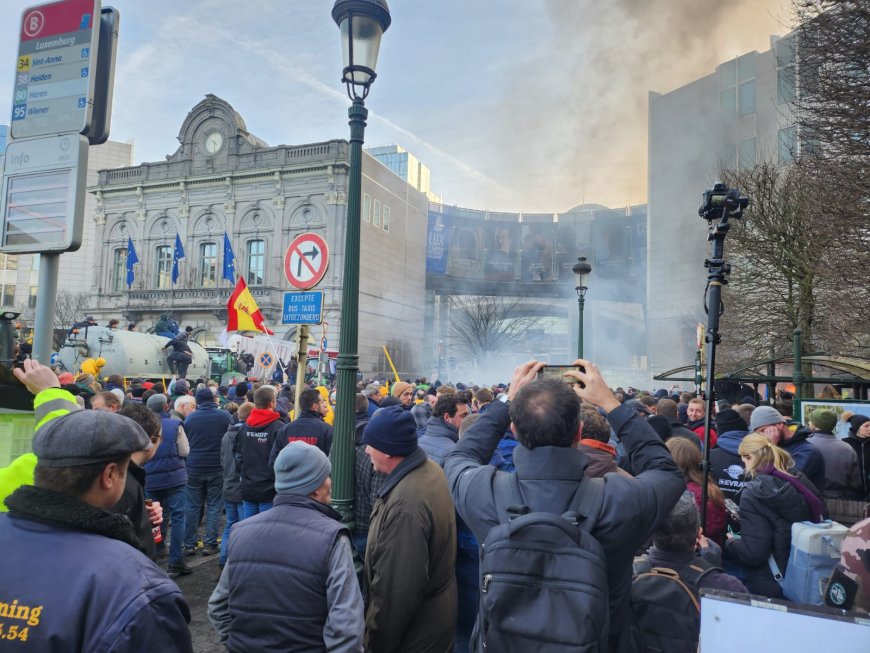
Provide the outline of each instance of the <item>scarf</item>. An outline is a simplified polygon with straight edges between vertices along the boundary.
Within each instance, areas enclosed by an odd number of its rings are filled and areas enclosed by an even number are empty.
[[[810,490],[796,477],[782,472],[771,465],[759,470],[760,473],[765,473],[790,483],[806,500],[811,514],[811,521],[814,523],[820,523],[822,516],[822,504],[818,497]]]
[[[91,505],[69,495],[30,485],[24,485],[17,489],[4,500],[11,514],[54,526],[97,534],[124,542],[138,549],[139,543],[131,521],[127,516],[114,514]]]

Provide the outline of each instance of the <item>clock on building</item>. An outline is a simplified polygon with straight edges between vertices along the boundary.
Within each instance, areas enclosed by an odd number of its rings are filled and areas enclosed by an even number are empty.
[[[217,131],[213,131],[206,135],[204,142],[204,147],[207,154],[212,155],[216,154],[221,148],[223,144],[223,137],[221,133]]]

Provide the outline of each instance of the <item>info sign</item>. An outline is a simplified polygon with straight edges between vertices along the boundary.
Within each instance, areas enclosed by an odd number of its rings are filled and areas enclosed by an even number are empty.
[[[318,324],[322,323],[323,291],[312,291],[310,292],[285,292],[284,297],[282,319],[282,325],[307,325]]]
[[[61,134],[63,135],[13,141],[7,146],[2,187],[2,226],[0,230],[0,251],[8,253],[59,252],[77,250],[81,244],[88,155],[88,139],[80,134]]]
[[[88,130],[92,118],[101,5],[100,0],[63,0],[29,8],[23,12],[15,77],[11,132],[14,139],[64,133],[79,133]]]

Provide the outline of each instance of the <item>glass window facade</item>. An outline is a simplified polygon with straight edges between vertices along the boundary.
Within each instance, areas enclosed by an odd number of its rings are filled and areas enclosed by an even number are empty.
[[[733,86],[736,82],[737,76],[737,62],[736,59],[724,63],[719,66],[719,83],[721,89],[729,86]]]
[[[119,248],[114,250],[113,255],[111,286],[111,292],[116,293],[123,292],[126,282],[126,270],[127,248]]]
[[[199,277],[198,282],[200,287],[209,288],[217,287],[217,243],[202,243],[200,246],[200,260]]]
[[[2,306],[14,307],[15,301],[14,295],[15,297],[16,286],[13,284],[7,284],[3,283],[2,286]]]
[[[37,293],[38,289],[36,286],[32,286],[29,288],[28,303],[28,308],[36,308],[37,302]]]
[[[157,246],[155,253],[156,265],[156,288],[161,289],[167,289],[171,287],[172,255],[172,247],[167,245]]]
[[[732,117],[736,114],[736,89],[733,87],[720,91],[720,109],[725,116]]]
[[[248,241],[247,246],[247,263],[248,261],[246,280],[249,285],[263,285],[265,281],[265,241],[260,239]]]
[[[755,79],[747,82],[741,83],[738,88],[738,107],[740,116],[750,115],[756,111],[756,92]]]
[[[382,211],[382,227],[385,232],[390,232],[391,214],[391,209],[388,205],[384,205]]]
[[[371,195],[367,194],[363,194],[362,218],[364,222],[369,223],[371,222],[371,211],[372,199]]]
[[[375,198],[374,203],[374,208],[372,218],[372,222],[373,226],[377,227],[381,227],[381,202]]]
[[[737,60],[738,78],[740,82],[752,79],[756,76],[756,57],[755,53],[750,53],[741,57]]]

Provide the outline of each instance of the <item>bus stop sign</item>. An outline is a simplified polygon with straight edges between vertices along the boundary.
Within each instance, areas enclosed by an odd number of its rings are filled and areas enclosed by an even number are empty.
[[[32,7],[23,12],[15,77],[11,132],[13,138],[25,138],[64,133],[82,133],[88,130],[92,120],[101,7],[100,0],[64,0]]]

